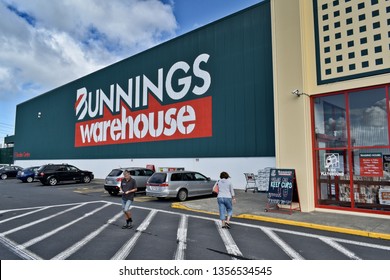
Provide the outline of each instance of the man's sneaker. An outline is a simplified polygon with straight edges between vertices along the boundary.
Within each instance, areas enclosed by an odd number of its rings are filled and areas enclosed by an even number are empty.
[[[122,229],[124,229],[128,228],[128,224],[126,224],[122,226]]]
[[[131,224],[130,222],[127,226],[128,230],[129,229],[133,228],[132,222]]]

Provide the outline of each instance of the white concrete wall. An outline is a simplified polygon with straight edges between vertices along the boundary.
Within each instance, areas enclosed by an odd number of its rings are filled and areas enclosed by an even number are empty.
[[[221,171],[227,171],[231,177],[231,181],[236,189],[244,189],[246,184],[245,178],[243,173],[251,172],[256,174],[259,169],[263,169],[267,167],[275,167],[275,157],[239,157],[237,158],[189,158],[149,159],[99,159],[77,160],[25,160],[21,161],[16,160],[14,164],[22,167],[26,167],[51,163],[66,163],[74,165],[79,168],[93,171],[96,179],[104,179],[113,168],[122,167],[146,167],[146,165],[151,164],[155,165],[157,171],[161,167],[183,167],[187,170],[197,171],[213,179],[218,179]]]

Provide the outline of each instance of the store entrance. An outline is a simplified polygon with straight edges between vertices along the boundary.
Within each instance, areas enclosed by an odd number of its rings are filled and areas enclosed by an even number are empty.
[[[363,89],[320,96],[312,99],[312,108],[314,123],[313,131],[314,147],[313,145],[316,187],[315,191],[316,199],[316,207],[362,211],[376,212],[390,215],[390,183],[389,102],[389,84],[381,87]]]

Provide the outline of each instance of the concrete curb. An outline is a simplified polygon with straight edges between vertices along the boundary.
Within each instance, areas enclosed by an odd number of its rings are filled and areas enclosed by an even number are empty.
[[[366,237],[379,239],[390,240],[390,234],[380,233],[376,232],[372,232],[361,230],[331,226],[324,225],[312,223],[302,222],[270,217],[248,214],[242,214],[238,215],[233,215],[234,218],[254,220],[266,222],[296,226],[314,229],[347,234]],[[207,214],[214,215],[220,215],[216,212],[194,209],[186,206],[179,202],[175,202],[171,204],[172,208],[190,211]]]

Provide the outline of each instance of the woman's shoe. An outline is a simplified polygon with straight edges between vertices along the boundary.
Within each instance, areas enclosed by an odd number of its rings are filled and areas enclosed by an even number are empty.
[[[225,222],[225,227],[229,229],[231,228],[231,226],[229,222]]]

